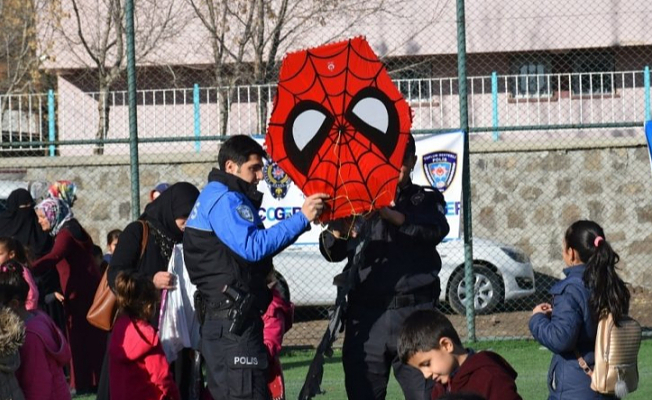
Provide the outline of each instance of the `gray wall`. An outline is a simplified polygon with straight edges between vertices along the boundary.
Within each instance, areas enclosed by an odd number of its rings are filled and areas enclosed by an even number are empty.
[[[652,286],[652,270],[648,267],[652,250],[652,191],[650,165],[642,137],[603,140],[590,143],[592,148],[581,148],[581,142],[566,141],[561,143],[542,136],[540,142],[528,144],[527,148],[506,136],[499,143],[476,139],[471,140],[471,164],[474,236],[491,239],[520,247],[529,254],[536,271],[559,277],[564,266],[561,257],[561,244],[564,231],[572,221],[582,218],[596,219],[605,229],[607,238],[622,258],[623,277],[636,285]],[[130,172],[127,158],[120,156],[76,157],[0,159],[0,170],[18,166],[26,169],[25,180],[41,180],[70,179],[79,185],[78,200],[74,208],[75,214],[97,243],[104,248],[105,236],[109,230],[124,227],[130,220]],[[175,182],[185,180],[202,187],[209,171],[216,163],[215,156],[180,154],[165,154],[141,157],[140,177],[141,187],[141,210],[146,203],[149,190],[159,181]]]
[[[18,165],[26,171],[22,180],[41,180],[52,181],[60,179],[73,180],[78,186],[78,199],[73,208],[75,216],[92,236],[95,243],[104,249],[106,245],[106,234],[113,229],[123,229],[131,220],[131,184],[128,157],[122,156],[95,156],[91,157],[71,157],[8,159],[0,159],[0,172],[12,165]],[[209,171],[216,163],[216,157],[199,156],[191,154],[159,154],[154,158],[146,156],[140,158],[141,211],[149,200],[149,191],[159,182],[167,182],[188,181],[200,187],[204,184]]]
[[[530,151],[516,150],[505,150],[471,153],[473,225],[474,237],[489,238],[521,247],[529,255],[536,271],[560,277],[565,266],[561,257],[562,240],[567,226],[579,219],[591,219],[602,225],[607,239],[620,256],[623,278],[635,285],[652,286],[652,271],[649,267],[652,250],[652,178],[647,149],[642,142],[635,140],[606,140],[591,148],[578,148],[576,143],[568,143],[567,148],[547,149],[546,139],[542,139],[539,150]]]

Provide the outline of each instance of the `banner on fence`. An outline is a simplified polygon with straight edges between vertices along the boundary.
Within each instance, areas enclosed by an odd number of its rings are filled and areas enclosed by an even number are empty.
[[[417,137],[416,142],[417,162],[413,172],[412,179],[414,183],[425,186],[429,185],[443,193],[447,204],[446,210],[448,222],[450,226],[450,232],[446,239],[455,239],[460,237],[460,219],[462,195],[462,171],[464,152],[464,134],[460,131],[450,133],[424,136]]]
[[[464,136],[460,131],[452,133],[441,134],[418,137],[416,141],[416,147],[418,159],[412,176],[413,182],[425,186],[429,185],[441,191],[445,196],[447,203],[447,218],[451,229],[448,238],[459,238],[460,228],[460,218],[462,191],[462,175]],[[264,225],[268,228],[300,211],[305,197],[300,190],[277,164],[265,162],[263,173],[263,179],[258,185],[258,190],[264,193],[263,201],[259,213]],[[297,240],[296,244],[318,244],[321,229],[314,227],[309,231],[305,233]]]

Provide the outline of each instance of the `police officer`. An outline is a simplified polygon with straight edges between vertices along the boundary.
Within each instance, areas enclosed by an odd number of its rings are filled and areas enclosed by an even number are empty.
[[[343,351],[346,390],[349,399],[384,399],[391,366],[407,400],[429,400],[433,381],[427,382],[418,370],[401,363],[397,356],[397,343],[398,333],[405,318],[417,309],[435,308],[440,293],[438,273],[441,267],[441,260],[435,246],[450,232],[445,215],[445,202],[441,192],[413,184],[409,175],[416,162],[415,140],[410,137],[400,174],[394,206],[382,209],[366,219],[359,217],[333,223],[321,234],[320,249],[326,259],[337,262],[349,257],[344,273],[349,275],[347,281],[351,282],[348,294]]]
[[[200,194],[187,222],[184,238],[184,258],[192,283],[197,286],[199,297],[196,301],[202,323],[201,334],[201,352],[206,362],[208,387],[214,399],[269,399],[267,384],[267,358],[263,338],[263,324],[261,317],[272,298],[264,280],[272,267],[272,257],[296,240],[322,212],[327,195],[319,194],[307,197],[300,211],[266,231],[257,213],[264,195],[255,189],[262,176],[264,149],[249,136],[238,135],[230,138],[222,146],[218,155],[219,168],[210,172],[207,185]]]

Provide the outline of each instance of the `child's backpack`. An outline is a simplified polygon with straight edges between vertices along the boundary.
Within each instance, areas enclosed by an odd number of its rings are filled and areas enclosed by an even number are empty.
[[[632,318],[625,316],[620,322],[620,326],[615,325],[612,314],[609,314],[599,320],[595,346],[595,364],[592,371],[581,356],[576,352],[579,363],[582,368],[591,378],[591,389],[599,393],[614,395],[619,398],[624,398],[628,393],[637,390],[639,376],[637,362],[638,351],[640,347],[642,332],[640,324]]]

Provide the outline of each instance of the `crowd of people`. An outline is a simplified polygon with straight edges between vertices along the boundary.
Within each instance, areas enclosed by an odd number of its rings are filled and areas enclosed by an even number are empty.
[[[286,398],[279,356],[284,335],[293,323],[293,307],[286,281],[273,269],[273,256],[284,250],[317,221],[331,199],[325,194],[308,195],[299,212],[266,230],[258,214],[263,195],[255,189],[262,176],[264,149],[249,136],[234,136],[221,145],[217,167],[211,171],[203,191],[187,182],[157,184],[142,215],[122,229],[111,230],[106,239],[107,253],[103,255],[72,211],[78,190],[74,182],[55,181],[45,198],[36,203],[28,191],[19,188],[8,197],[7,208],[0,216],[0,400],[64,400],[75,394],[96,393],[99,400],[234,399],[279,400]],[[385,399],[391,369],[407,400],[442,399],[521,399],[516,385],[517,371],[497,353],[464,348],[453,324],[437,308],[441,259],[435,248],[449,232],[443,195],[438,191],[412,184],[409,176],[417,161],[414,138],[410,138],[398,179],[395,203],[363,217],[352,217],[330,223],[320,235],[320,249],[327,261],[348,261],[341,277],[349,286],[343,350],[344,384],[349,399]],[[548,380],[549,399],[608,399],[590,388],[591,379],[579,365],[576,353],[592,367],[598,320],[605,313],[611,313],[617,322],[628,313],[630,293],[616,271],[617,256],[597,222],[577,221],[566,230],[562,246],[565,278],[550,289],[554,302],[537,305],[528,324],[533,337],[553,353]],[[169,293],[181,289],[178,276],[170,270],[181,244],[185,271],[196,290],[191,307],[199,323],[200,342],[170,357],[165,354],[160,327]],[[118,311],[110,332],[95,328],[86,317],[105,269],[108,285],[115,295]]]

